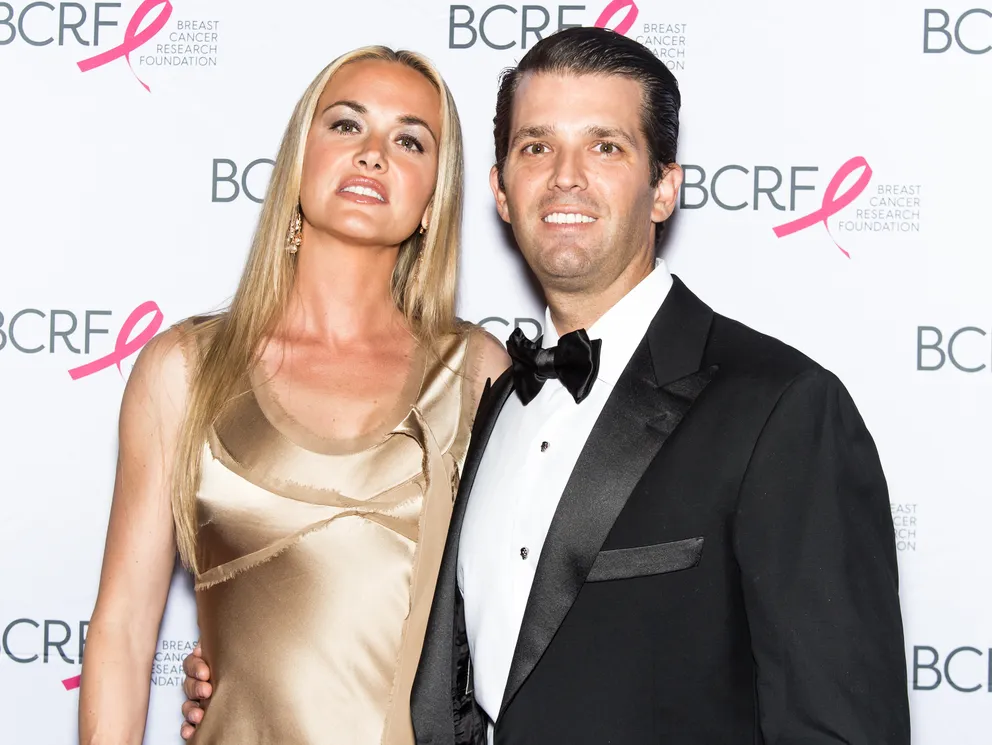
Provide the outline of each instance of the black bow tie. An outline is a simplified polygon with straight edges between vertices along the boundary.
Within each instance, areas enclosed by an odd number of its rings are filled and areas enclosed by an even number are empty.
[[[518,327],[511,335],[507,343],[507,349],[512,361],[512,373],[516,390],[525,406],[540,392],[547,379],[557,378],[578,403],[589,395],[599,370],[601,340],[590,340],[586,330],[580,329],[566,334],[560,338],[557,347],[542,349],[540,343],[529,340]]]

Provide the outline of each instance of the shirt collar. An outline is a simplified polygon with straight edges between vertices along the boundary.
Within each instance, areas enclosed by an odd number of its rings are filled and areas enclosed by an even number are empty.
[[[615,304],[587,330],[590,338],[602,340],[598,379],[614,385],[626,367],[654,317],[673,285],[673,278],[663,259],[656,259],[654,270]],[[550,309],[545,310],[545,331],[542,341],[542,347],[549,348],[558,344],[559,336],[550,316]]]

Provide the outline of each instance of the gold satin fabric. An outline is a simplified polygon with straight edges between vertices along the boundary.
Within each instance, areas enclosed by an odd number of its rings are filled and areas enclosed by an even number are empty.
[[[394,419],[400,424],[352,442],[331,441],[303,431],[258,384],[223,413],[205,450],[199,505],[197,604],[203,654],[211,668],[214,692],[193,741],[194,745],[413,745],[409,696],[422,645],[459,474],[465,459],[472,419],[471,384],[477,370],[474,333],[451,337],[441,344],[440,358],[417,357]]]

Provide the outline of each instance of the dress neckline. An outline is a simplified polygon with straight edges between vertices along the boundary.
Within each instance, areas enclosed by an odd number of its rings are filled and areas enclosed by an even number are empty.
[[[426,354],[422,346],[416,344],[404,385],[396,401],[380,424],[369,431],[353,438],[331,438],[318,434],[302,424],[283,407],[260,366],[256,365],[249,375],[252,396],[266,423],[286,440],[297,447],[310,452],[326,455],[349,455],[363,452],[381,443],[386,437],[404,424],[421,395],[426,375]]]

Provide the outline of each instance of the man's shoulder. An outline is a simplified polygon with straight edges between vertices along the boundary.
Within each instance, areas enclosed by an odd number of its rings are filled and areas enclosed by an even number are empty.
[[[775,387],[784,386],[801,376],[810,375],[829,374],[820,364],[799,350],[776,338],[725,316],[715,314],[705,355],[707,364],[719,366],[723,374],[735,376],[755,382],[761,382]]]
[[[703,362],[704,366],[717,366],[717,382],[723,394],[721,400],[725,406],[740,407],[738,413],[751,412],[758,421],[765,422],[776,407],[788,416],[809,417],[812,411],[838,405],[850,412],[856,412],[856,406],[844,383],[831,371],[799,350],[774,337],[751,328],[735,320],[715,314]]]

